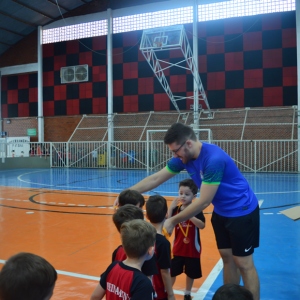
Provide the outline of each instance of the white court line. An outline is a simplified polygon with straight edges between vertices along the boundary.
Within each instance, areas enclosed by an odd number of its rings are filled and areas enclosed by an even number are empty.
[[[67,203],[57,203],[61,205],[65,205]]]
[[[273,213],[262,213],[265,215],[273,215]]]
[[[67,276],[79,278],[91,280],[96,281],[98,281],[99,283],[100,277],[91,276],[87,275],[64,271],[56,270],[58,274],[59,274]],[[183,295],[184,295],[184,292],[175,290],[173,290],[174,292],[174,294]],[[4,260],[0,260],[0,263],[5,264],[6,261]],[[195,293],[191,293],[192,297],[193,296],[197,295]]]
[[[69,204],[67,205],[75,206],[77,204]]]
[[[222,259],[220,259],[211,272],[202,285],[197,292],[195,298],[194,296],[193,300],[203,300],[206,296],[206,295],[215,281],[219,274],[223,268],[223,263]],[[258,201],[259,203],[259,207],[261,207],[264,201],[263,199]]]

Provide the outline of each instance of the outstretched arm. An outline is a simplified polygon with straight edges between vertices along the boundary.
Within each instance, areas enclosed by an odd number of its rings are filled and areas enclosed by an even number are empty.
[[[141,193],[143,193],[151,190],[154,188],[155,188],[163,183],[176,175],[176,174],[171,173],[165,168],[156,173],[147,177],[139,182],[133,186],[128,189],[130,189],[135,190]]]
[[[128,189],[139,191],[137,192],[143,193],[151,190],[155,188],[163,183],[176,175],[177,174],[171,173],[165,168],[158,172],[145,178],[133,186]],[[114,203],[114,207],[118,205],[118,196]]]
[[[164,226],[168,233],[170,234],[173,230],[176,224],[177,224],[183,221],[190,219],[205,209],[212,201],[218,189],[219,185],[218,184],[212,185],[214,184],[202,184],[200,190],[200,197],[198,198],[191,204],[178,214],[170,218],[165,221]]]

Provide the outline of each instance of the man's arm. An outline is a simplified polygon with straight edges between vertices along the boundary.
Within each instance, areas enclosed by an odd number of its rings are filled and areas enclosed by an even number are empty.
[[[145,178],[133,186],[128,189],[139,191],[137,192],[143,193],[151,190],[155,188],[163,183],[176,175],[177,174],[173,173],[170,172],[165,168],[158,172]],[[115,207],[119,204],[118,197],[117,197],[114,203],[114,207]]]
[[[191,204],[178,214],[170,218],[165,221],[164,226],[168,233],[170,234],[173,230],[176,224],[187,220],[193,217],[202,211],[207,207],[209,206],[213,199],[218,189],[219,185],[217,184],[204,184],[204,182],[201,186],[200,191],[200,197],[198,198]]]
[[[171,276],[169,270],[170,269],[161,269],[161,274],[164,285],[168,295],[168,300],[174,299],[175,300],[174,292],[173,292]]]
[[[128,189],[139,191],[137,192],[143,193],[151,190],[154,188],[155,188],[163,183],[176,175],[177,174],[171,173],[165,168],[156,173],[147,177],[139,182],[133,186]]]
[[[105,291],[100,284],[101,283],[99,283],[92,294],[90,300],[98,300],[102,299],[105,295]]]

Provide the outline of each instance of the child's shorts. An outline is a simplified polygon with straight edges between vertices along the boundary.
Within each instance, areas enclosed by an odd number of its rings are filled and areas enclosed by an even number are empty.
[[[174,254],[174,258],[171,261],[171,277],[175,277],[183,273],[184,273],[189,277],[193,279],[201,278],[202,276],[201,266],[200,261],[200,257],[198,258],[192,258],[188,257],[176,256]]]

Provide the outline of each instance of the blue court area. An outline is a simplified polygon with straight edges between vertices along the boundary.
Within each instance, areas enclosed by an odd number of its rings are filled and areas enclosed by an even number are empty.
[[[258,200],[263,200],[260,211],[261,223],[260,247],[255,250],[254,257],[256,267],[260,278],[261,288],[261,300],[267,300],[276,299],[281,300],[292,299],[300,299],[300,221],[293,221],[279,212],[300,204],[300,174],[261,174],[245,173],[244,175],[257,196]],[[147,176],[147,172],[143,170],[117,170],[95,169],[13,169],[0,171],[0,186],[20,187],[22,188],[85,191],[104,193],[117,193],[133,185]],[[157,193],[167,196],[177,196],[179,181],[188,177],[187,173],[183,173],[176,176],[156,189],[148,193],[149,195]],[[222,285],[222,270],[211,283],[206,296],[195,295],[195,299],[210,299],[218,287]]]

